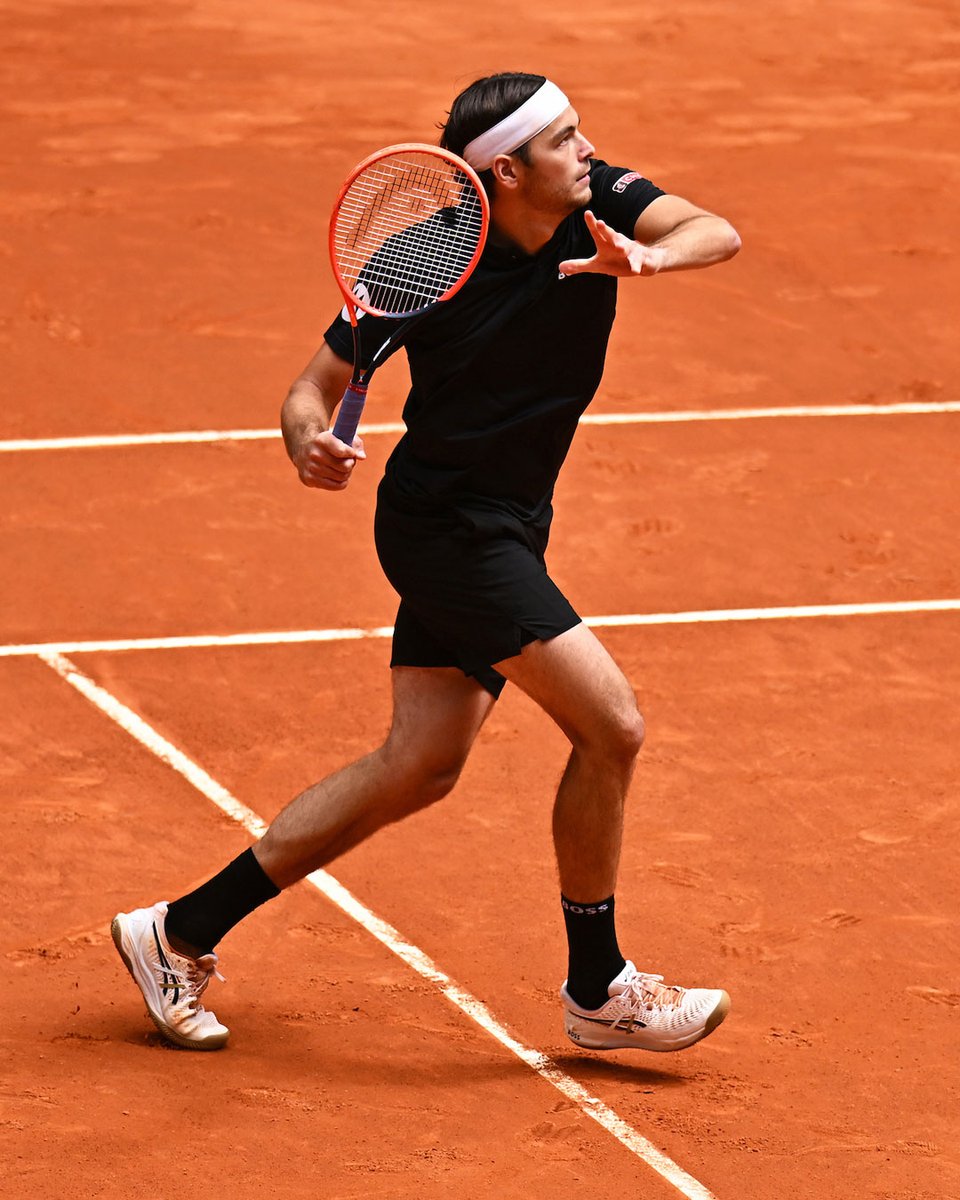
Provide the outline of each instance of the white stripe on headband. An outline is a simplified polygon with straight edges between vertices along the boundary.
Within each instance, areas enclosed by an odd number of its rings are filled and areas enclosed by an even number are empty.
[[[475,170],[482,171],[490,167],[497,155],[511,153],[542,131],[556,119],[569,105],[568,99],[556,85],[547,79],[533,95],[511,114],[466,145],[462,156]]]

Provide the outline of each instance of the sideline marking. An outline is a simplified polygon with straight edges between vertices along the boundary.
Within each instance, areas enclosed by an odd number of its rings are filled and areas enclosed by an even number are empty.
[[[662,424],[759,419],[939,414],[960,412],[960,402],[907,402],[884,405],[855,404],[843,405],[769,407],[653,412],[583,414],[579,423],[593,426],[639,424]],[[0,453],[93,448],[108,448],[155,445],[211,443],[279,439],[279,429],[260,429],[177,431],[157,433],[0,440]],[[366,424],[362,432],[368,436],[401,433],[406,429],[402,421]]]
[[[218,635],[207,635],[75,641],[0,645],[0,658],[58,654],[293,644],[388,638],[394,633],[391,626],[366,628],[341,628]],[[670,625],[873,615],[960,611],[960,599],[935,600],[688,611],[670,613],[628,614],[585,617],[582,623],[592,628]]]
[[[609,1107],[556,1065],[549,1057],[517,1041],[482,1002],[457,984],[422,951],[365,906],[329,873],[319,869],[306,877],[313,886],[419,974],[432,983],[453,1004],[577,1106],[689,1200],[716,1200],[715,1196]],[[143,746],[186,778],[190,784],[258,840],[265,833],[268,824],[154,729],[146,721],[58,653],[44,653],[39,656],[43,662]]]

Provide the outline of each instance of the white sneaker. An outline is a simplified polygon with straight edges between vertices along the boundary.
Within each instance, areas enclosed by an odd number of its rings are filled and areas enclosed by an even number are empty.
[[[623,970],[609,985],[610,1000],[596,1010],[586,1010],[577,1005],[567,991],[565,982],[559,993],[563,1002],[566,1035],[576,1044],[585,1048],[598,1050],[632,1048],[661,1052],[676,1051],[687,1047],[707,1036],[721,1023],[729,1011],[730,999],[725,991],[663,985],[663,976],[639,973],[629,960]]]
[[[218,1022],[214,1014],[205,1010],[199,1000],[213,974],[222,979],[216,969],[217,955],[211,952],[195,960],[171,950],[165,936],[164,921],[168,906],[166,901],[150,907],[118,914],[112,922],[111,933],[119,954],[144,997],[149,1015],[163,1036],[178,1046],[199,1050],[214,1050],[225,1046],[230,1030]]]

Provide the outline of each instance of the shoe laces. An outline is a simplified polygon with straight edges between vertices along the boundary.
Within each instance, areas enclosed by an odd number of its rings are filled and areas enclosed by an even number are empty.
[[[680,1006],[685,989],[676,985],[664,985],[663,976],[637,972],[627,983],[619,997],[637,1012],[640,1008],[650,1011],[655,1008],[676,1008]]]
[[[227,982],[217,969],[218,956],[212,952],[195,959],[179,956],[184,966],[182,970],[171,965],[163,969],[168,978],[164,985],[164,990],[174,987],[180,989],[183,995],[183,1002],[194,1011],[201,1011],[200,998],[210,982],[211,977],[215,977],[222,982]]]

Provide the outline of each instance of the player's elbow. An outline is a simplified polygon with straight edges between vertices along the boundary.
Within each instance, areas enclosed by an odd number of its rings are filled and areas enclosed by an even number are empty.
[[[724,249],[724,260],[728,260],[734,257],[740,251],[742,244],[742,240],[737,230],[728,222],[724,222],[725,227],[723,231]]]

